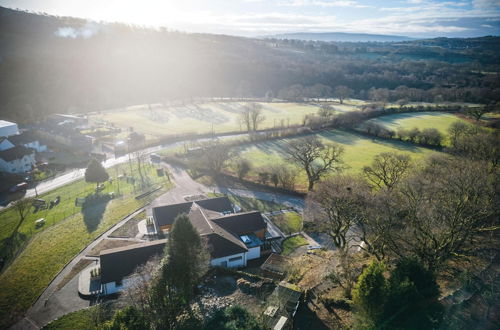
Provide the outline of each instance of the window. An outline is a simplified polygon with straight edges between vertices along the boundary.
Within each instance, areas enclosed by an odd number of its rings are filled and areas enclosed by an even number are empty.
[[[116,280],[116,287],[119,287],[123,285],[122,280],[118,280],[117,282]]]
[[[238,261],[242,259],[242,256],[238,256],[238,257],[229,258],[229,262],[231,262]]]

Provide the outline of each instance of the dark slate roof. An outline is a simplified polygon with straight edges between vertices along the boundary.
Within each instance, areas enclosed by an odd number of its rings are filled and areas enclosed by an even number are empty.
[[[20,145],[27,144],[33,142],[38,141],[38,139],[31,131],[27,131],[18,135],[14,135],[9,137],[9,140],[15,145]]]
[[[2,151],[0,151],[0,158],[1,158],[6,161],[9,162],[13,160],[20,159],[26,155],[30,155],[34,153],[33,149],[27,148],[21,145]]]
[[[205,213],[211,218],[216,216],[220,216],[220,213],[227,212],[233,212],[233,208],[230,200],[226,197],[218,197],[209,199],[194,201],[185,202],[181,203],[155,207],[152,210],[152,214],[157,225],[157,226],[172,225],[176,217],[181,214],[187,214],[194,203],[209,211],[216,212],[218,213],[216,214],[209,212]]]
[[[206,238],[212,258],[217,258],[244,252],[249,251],[245,245],[241,240],[225,230],[209,219],[205,213],[206,211],[194,203],[188,215],[191,222],[198,231],[201,236]]]
[[[187,214],[191,208],[193,202],[186,202],[184,203],[167,205],[163,206],[155,207],[152,210],[153,216],[156,223],[158,227],[166,225],[172,225],[177,216],[181,214]]]
[[[150,242],[131,245],[119,248],[104,250],[100,252],[101,282],[106,283],[120,280],[125,277],[132,274],[136,268],[146,262],[155,255],[162,255],[167,241],[168,240],[164,239]]]
[[[246,252],[249,250],[247,248],[238,245],[225,238],[220,236],[214,233],[212,234],[206,235],[207,243],[209,247],[209,252],[212,258],[219,258],[228,256],[240,253]]]
[[[201,236],[205,237],[209,246],[212,258],[217,258],[244,252],[248,251],[248,249],[238,236],[252,233],[268,227],[259,212],[251,212],[227,215],[221,215],[225,212],[232,212],[233,208],[230,200],[226,197],[215,198],[156,207],[152,208],[152,213],[157,226],[171,225],[179,214],[187,214],[191,222]]]
[[[232,204],[228,198],[224,196],[223,197],[219,197],[201,200],[196,201],[194,202],[205,209],[221,213],[226,212],[233,212],[233,208]]]
[[[212,220],[215,223],[226,230],[231,232],[239,236],[244,234],[253,233],[263,229],[267,229],[267,224],[263,219],[261,213],[256,211],[242,213],[232,214],[220,217]]]

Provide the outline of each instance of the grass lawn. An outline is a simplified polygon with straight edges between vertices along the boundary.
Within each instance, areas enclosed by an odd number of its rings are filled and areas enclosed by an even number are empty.
[[[404,113],[384,116],[372,119],[366,122],[373,122],[384,126],[389,129],[396,131],[399,129],[408,129],[417,128],[421,130],[428,128],[435,128],[440,131],[443,135],[448,136],[448,129],[452,123],[458,121],[467,122],[467,121],[453,114],[441,112],[420,112],[418,113]]]
[[[45,326],[43,329],[50,330],[92,330],[97,329],[96,325],[96,315],[98,306],[94,306],[87,308],[70,313],[63,316],[58,319],[53,321]],[[111,311],[107,311],[101,316],[107,319],[112,315],[106,315],[112,313]]]
[[[343,146],[345,151],[342,157],[344,164],[345,172],[358,172],[365,166],[370,164],[375,156],[382,152],[400,152],[408,154],[415,160],[437,152],[426,148],[420,147],[397,141],[391,141],[380,139],[367,137],[363,135],[341,130],[332,130],[316,134],[324,143],[337,143]],[[286,144],[294,138],[290,139],[285,139],[275,140],[246,145],[238,148],[239,153],[241,158],[245,158],[251,161],[253,169],[246,178],[254,181],[258,181],[258,171],[266,171],[272,166],[281,166],[286,162],[287,164],[285,150]],[[301,170],[295,188],[299,190],[307,190],[305,173]],[[229,172],[235,173],[233,167],[229,166]]]
[[[289,234],[295,233],[300,231],[302,227],[302,219],[301,215],[296,212],[287,212],[277,215],[271,216],[270,218],[284,233]]]
[[[20,219],[15,209],[9,208],[0,213],[0,257],[4,257],[9,262],[11,253],[16,251],[34,235],[45,230],[49,227],[72,215],[82,212],[82,206],[75,206],[75,201],[76,197],[84,197],[93,194],[95,190],[95,185],[87,183],[82,179],[41,195],[37,198],[43,199],[48,203],[60,196],[60,204],[50,209],[40,210],[35,213],[35,208],[31,208],[19,229],[15,237],[14,248],[8,249],[6,248],[7,241],[12,234]],[[135,165],[133,166],[132,175],[129,164],[121,164],[106,170],[114,181],[104,183],[105,188],[101,193],[105,193],[114,192],[116,196],[117,194],[126,195],[134,193],[134,189],[139,192],[138,182],[140,178]],[[152,186],[165,183],[165,177],[157,177],[154,167],[145,167],[147,178]],[[123,180],[116,180],[116,176],[123,174],[124,171],[130,176],[134,177],[136,181],[136,186]],[[39,228],[35,228],[35,221],[41,218],[45,218],[45,225]],[[92,230],[92,224],[89,224],[89,230]]]
[[[182,106],[164,106],[160,104],[151,105],[151,109],[146,105],[129,107],[125,109],[105,112],[89,116],[92,123],[105,121],[123,129],[127,129],[132,126],[135,131],[146,134],[146,138],[153,138],[170,134],[193,132],[202,133],[211,132],[213,123],[213,130],[217,133],[246,129],[240,126],[239,114],[246,102],[209,102],[198,104],[193,104]],[[301,123],[305,115],[318,112],[319,107],[315,103],[262,103],[262,113],[265,118],[259,128],[269,128],[284,125]],[[358,109],[359,105],[348,103],[341,105],[337,103],[334,107],[340,112],[350,111]]]
[[[24,249],[0,276],[0,327],[4,328],[9,325],[22,315],[66,263],[97,237],[130,213],[143,206],[171,186],[162,181],[163,189],[149,196],[139,200],[134,199],[136,195],[132,186],[128,187],[122,181],[120,189],[123,195],[112,200],[98,202],[82,210],[78,208],[74,214],[59,219],[52,225],[34,235]],[[150,175],[155,186],[160,184],[160,178]],[[79,182],[69,185],[79,186]],[[58,189],[70,189],[66,186]],[[150,168],[152,174],[155,168]]]
[[[284,255],[288,255],[294,251],[297,248],[308,244],[308,242],[302,235],[298,235],[285,239],[282,244],[283,249],[282,254]]]

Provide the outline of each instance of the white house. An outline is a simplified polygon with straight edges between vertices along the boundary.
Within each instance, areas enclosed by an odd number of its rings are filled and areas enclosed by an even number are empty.
[[[19,132],[17,124],[15,123],[3,120],[0,120],[0,137],[6,137],[14,135],[19,134]]]
[[[233,206],[227,197],[214,198],[175,204],[153,207],[151,215],[158,231],[168,232],[177,216],[181,214],[186,214],[201,236],[206,238],[208,246],[210,247],[211,265],[216,266],[233,268],[246,266],[248,260],[257,259],[261,257],[261,248],[264,244],[267,225],[259,211],[235,213]]]
[[[148,211],[152,213],[153,222],[158,231],[168,232],[178,215],[185,214],[189,217],[190,221],[207,243],[211,266],[234,268],[246,266],[249,260],[261,258],[261,248],[265,247],[265,234],[267,230],[267,224],[258,211],[253,212],[235,213],[233,206],[227,197],[215,198],[154,207]],[[134,270],[153,256],[162,254],[168,239],[162,239],[154,241],[132,245],[120,248],[105,250],[100,252],[100,278],[102,294],[112,294],[122,290],[130,283],[134,281]]]
[[[35,153],[33,149],[30,149],[23,146],[15,146],[6,150],[0,151],[0,170],[5,172],[12,173],[25,173],[31,171],[36,162],[35,157]]]
[[[101,290],[103,294],[113,294],[127,287],[128,283],[133,281],[133,274],[137,267],[146,262],[152,257],[156,255],[162,255],[166,244],[166,239],[136,244],[123,247],[105,250],[100,252],[100,272]]]
[[[34,132],[28,131],[17,135],[11,136],[8,139],[12,144],[17,145],[22,145],[28,148],[30,148],[34,149],[38,152],[43,152],[47,150],[47,146],[43,145],[39,142],[39,138],[32,133]]]

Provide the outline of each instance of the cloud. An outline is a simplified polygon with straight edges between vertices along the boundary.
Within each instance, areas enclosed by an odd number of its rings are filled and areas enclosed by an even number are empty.
[[[500,7],[500,0],[473,0],[472,3],[475,8],[484,9],[499,9]]]
[[[301,7],[305,6],[328,7],[340,7],[363,8],[373,8],[373,6],[363,5],[353,0],[290,0],[279,3],[282,5],[285,6]]]

